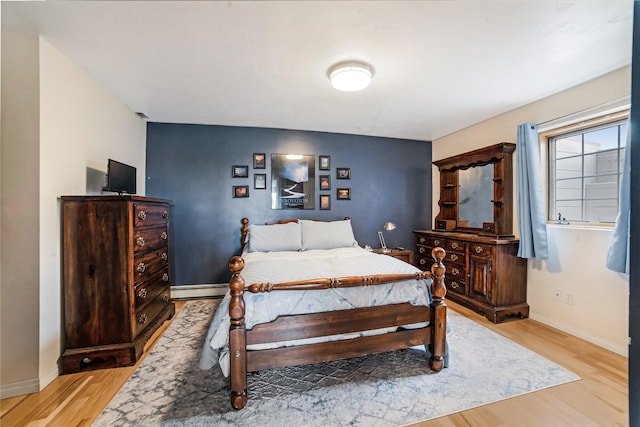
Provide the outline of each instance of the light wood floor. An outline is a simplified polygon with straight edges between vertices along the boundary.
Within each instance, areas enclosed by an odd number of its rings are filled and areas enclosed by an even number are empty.
[[[483,317],[449,301],[450,307],[518,343],[561,365],[579,375],[582,380],[514,398],[422,423],[417,425],[432,427],[471,426],[580,426],[628,426],[628,371],[626,358],[529,319],[493,325]],[[0,401],[0,423],[1,427],[26,426],[89,426],[134,371],[134,367],[100,370],[60,376],[39,393],[7,399]],[[151,347],[168,325],[168,321],[150,341],[147,347]],[[176,309],[182,308],[184,302],[177,302]]]

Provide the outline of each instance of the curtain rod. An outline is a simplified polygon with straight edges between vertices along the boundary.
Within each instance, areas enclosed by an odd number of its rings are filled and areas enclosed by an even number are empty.
[[[589,119],[597,116],[622,110],[630,105],[631,101],[631,96],[626,96],[609,102],[591,107],[546,121],[538,124],[538,132],[546,131],[555,128],[576,122]]]

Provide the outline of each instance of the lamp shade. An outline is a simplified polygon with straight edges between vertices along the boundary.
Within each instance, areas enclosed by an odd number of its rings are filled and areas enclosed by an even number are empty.
[[[383,227],[385,231],[391,231],[395,229],[396,229],[396,224],[391,222],[386,222]]]
[[[364,89],[370,84],[372,77],[372,71],[369,65],[359,62],[346,62],[335,65],[329,69],[328,75],[332,85],[335,88],[342,91],[356,91]]]

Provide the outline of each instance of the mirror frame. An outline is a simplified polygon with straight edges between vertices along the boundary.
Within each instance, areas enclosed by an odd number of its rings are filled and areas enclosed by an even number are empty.
[[[432,162],[440,170],[440,196],[439,203],[440,211],[434,220],[434,229],[442,231],[454,231],[502,237],[511,237],[513,232],[513,164],[512,155],[516,148],[515,144],[504,142]],[[482,228],[471,228],[459,226],[459,207],[458,200],[459,186],[458,171],[481,165],[493,164],[494,168],[493,187],[493,222],[483,222]]]

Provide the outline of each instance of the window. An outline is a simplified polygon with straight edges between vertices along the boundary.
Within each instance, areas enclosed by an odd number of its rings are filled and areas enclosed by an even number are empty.
[[[620,177],[624,161],[627,126],[627,119],[621,119],[611,122],[577,128],[560,130],[548,139],[549,155],[549,220],[558,221],[597,223],[614,223],[617,215]]]

